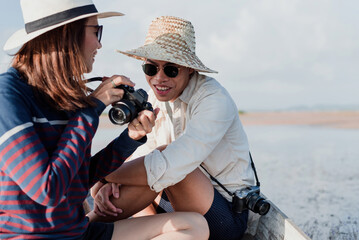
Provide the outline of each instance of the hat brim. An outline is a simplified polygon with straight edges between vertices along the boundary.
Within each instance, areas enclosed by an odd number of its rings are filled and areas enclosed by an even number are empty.
[[[117,52],[121,53],[130,57],[140,60],[153,59],[151,60],[165,61],[173,63],[181,66],[188,67],[200,72],[213,73],[218,73],[218,72],[209,68],[204,65],[201,61],[194,53],[190,52],[179,52],[168,54],[168,49],[162,47],[155,43],[151,43],[140,47],[136,49],[125,51],[117,50]]]
[[[117,16],[122,16],[125,14],[118,12],[104,12],[100,13],[93,13],[82,15],[60,23],[56,24],[28,34],[25,30],[25,28],[19,30],[12,35],[7,41],[4,46],[4,51],[8,51],[19,47],[31,40],[47,32],[56,28],[67,24],[78,20],[94,16],[96,16],[99,18],[105,18]]]

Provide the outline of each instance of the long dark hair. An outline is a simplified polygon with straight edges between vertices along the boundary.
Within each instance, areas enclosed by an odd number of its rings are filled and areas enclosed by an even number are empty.
[[[34,88],[35,96],[52,108],[58,110],[74,111],[80,108],[95,105],[87,95],[85,83],[83,81],[86,68],[81,51],[81,47],[83,43],[85,34],[85,25],[88,19],[82,19],[71,23],[67,24],[45,33],[23,45],[23,46],[15,55],[13,61],[12,66],[18,70],[27,83]]]

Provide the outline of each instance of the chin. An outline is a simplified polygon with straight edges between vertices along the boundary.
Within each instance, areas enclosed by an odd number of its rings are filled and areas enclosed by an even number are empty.
[[[167,97],[156,95],[156,97],[159,101],[166,102],[171,100]]]
[[[92,70],[92,65],[91,67],[87,66],[86,68],[86,72],[84,73],[90,73]]]

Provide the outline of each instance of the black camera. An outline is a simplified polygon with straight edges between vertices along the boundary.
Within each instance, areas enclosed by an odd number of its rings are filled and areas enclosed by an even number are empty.
[[[251,186],[249,187],[235,191],[232,201],[233,206],[232,207],[234,212],[240,213],[245,210],[248,209],[256,213],[258,213],[261,215],[266,215],[270,208],[270,204],[260,195],[260,190],[259,186]]]
[[[124,89],[124,93],[123,97],[120,101],[115,103],[109,112],[109,118],[112,123],[120,125],[130,122],[137,117],[138,113],[144,110],[148,110],[153,111],[151,103],[147,102],[148,98],[147,92],[142,89],[135,90],[133,87],[126,85],[120,85],[116,88]]]

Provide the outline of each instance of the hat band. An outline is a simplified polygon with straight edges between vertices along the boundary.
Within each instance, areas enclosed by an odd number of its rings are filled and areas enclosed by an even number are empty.
[[[25,24],[25,29],[27,33],[29,33],[48,27],[65,21],[79,16],[91,13],[96,13],[98,12],[96,8],[93,4],[89,5],[73,8],[65,11],[54,14],[38,20],[30,22]]]

